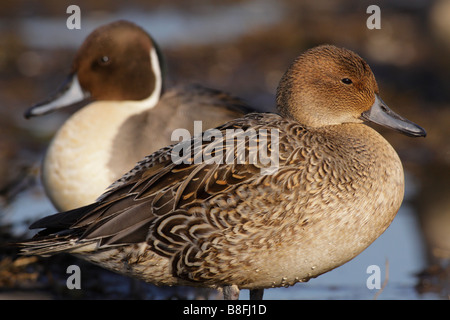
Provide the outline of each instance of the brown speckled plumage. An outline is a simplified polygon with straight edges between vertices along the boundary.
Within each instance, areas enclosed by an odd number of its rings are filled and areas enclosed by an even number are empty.
[[[313,120],[327,111],[326,98],[316,96],[314,88],[310,86],[311,104],[305,109],[316,108],[319,115],[309,114],[310,123],[300,123],[297,119],[302,108],[295,99],[279,107],[284,115],[254,113],[229,122],[218,128],[222,133],[231,128],[279,130],[279,167],[277,172],[267,175],[261,173],[262,164],[174,164],[170,157],[171,147],[164,148],[142,160],[136,167],[118,181],[95,203],[86,207],[44,218],[31,227],[48,228],[39,233],[34,241],[28,242],[24,252],[43,255],[67,251],[110,269],[160,285],[184,285],[218,287],[235,285],[239,288],[258,289],[290,285],[310,279],[339,266],[353,258],[373,242],[389,225],[395,216],[403,200],[404,182],[402,165],[394,149],[374,130],[362,123],[361,114],[373,107],[378,88],[369,80],[363,89],[371,92],[371,97],[346,111],[345,118],[354,120],[335,124],[335,119],[330,116],[330,125],[316,125],[327,119]],[[353,77],[353,83],[364,82],[366,75],[361,79],[344,64],[345,77]],[[315,50],[337,51],[338,61],[340,49],[327,46]],[[361,65],[362,59],[350,52],[344,52]],[[338,95],[347,96],[345,84]],[[330,64],[337,57],[330,56],[325,62]],[[339,107],[332,107],[331,115],[337,110],[345,112]],[[280,84],[279,93],[288,92]],[[302,79],[304,86],[310,85],[309,81]],[[290,68],[301,68],[297,63]],[[203,149],[209,144],[203,141]]]

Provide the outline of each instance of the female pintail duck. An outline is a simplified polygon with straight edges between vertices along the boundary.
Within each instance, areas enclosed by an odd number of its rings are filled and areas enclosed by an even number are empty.
[[[404,195],[404,177],[401,161],[391,145],[364,121],[371,121],[412,136],[426,136],[424,129],[392,112],[381,99],[376,81],[368,64],[356,54],[346,49],[323,45],[306,51],[293,62],[282,78],[277,91],[277,106],[280,113],[251,114],[229,122],[217,128],[224,136],[229,132],[233,142],[251,129],[260,132],[265,128],[269,156],[276,152],[279,167],[270,175],[261,171],[269,165],[260,161],[237,164],[235,155],[234,162],[175,163],[170,155],[176,146],[163,148],[147,157],[115,183],[93,204],[67,212],[46,217],[33,224],[30,228],[44,228],[22,249],[25,254],[46,255],[68,252],[109,269],[159,285],[183,285],[223,288],[227,298],[239,296],[239,289],[251,289],[251,298],[262,297],[263,288],[286,286],[309,280],[348,262],[366,248],[387,229],[399,209]],[[220,154],[220,148],[211,150],[210,145],[223,146],[221,139],[204,143],[189,160],[197,159],[201,152]],[[278,132],[278,142],[269,134],[270,130]],[[246,148],[250,151],[256,146],[247,140]]]
[[[84,101],[89,103],[67,120],[57,133],[48,149],[43,164],[43,181],[46,191],[54,205],[60,210],[68,210],[91,203],[112,183],[119,178],[145,156],[165,146],[178,141],[171,141],[171,132],[178,128],[185,128],[193,133],[194,120],[201,120],[203,129],[215,127],[228,121],[244,115],[249,109],[243,102],[218,91],[195,86],[176,87],[163,93],[162,60],[154,41],[144,30],[132,23],[125,21],[119,21],[100,27],[90,34],[80,48],[75,57],[70,75],[59,91],[48,100],[33,107],[26,112],[25,116],[30,117],[48,113],[56,109]]]

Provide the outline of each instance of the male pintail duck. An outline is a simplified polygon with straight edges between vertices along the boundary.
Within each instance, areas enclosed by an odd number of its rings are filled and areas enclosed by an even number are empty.
[[[145,158],[119,180],[93,204],[70,211],[46,217],[32,224],[30,228],[46,228],[23,245],[23,254],[46,255],[68,252],[104,267],[158,285],[182,285],[223,288],[226,298],[238,297],[240,289],[251,289],[251,298],[261,298],[264,288],[287,286],[314,278],[351,260],[366,248],[386,230],[399,210],[404,194],[404,176],[401,161],[392,146],[379,134],[363,122],[371,121],[414,137],[425,136],[425,130],[395,113],[381,100],[375,78],[369,66],[361,57],[349,50],[325,44],[306,51],[295,60],[281,79],[277,92],[277,106],[280,114],[268,113],[251,113],[242,118],[233,120],[217,128],[223,135],[234,131],[233,139],[237,139],[251,129],[278,132],[278,169],[271,174],[263,174],[261,170],[269,165],[258,161],[239,164],[235,162],[219,163],[175,163],[170,156],[175,146],[165,147]],[[220,140],[205,141],[191,158],[196,158],[212,144],[223,146]],[[271,137],[267,143],[270,155],[276,151],[275,142]],[[256,147],[247,142],[247,152]]]
[[[119,178],[145,156],[163,147],[178,141],[171,141],[171,132],[178,128],[185,128],[193,132],[194,120],[201,120],[204,129],[212,128],[231,120],[242,116],[250,110],[242,101],[221,92],[196,86],[176,87],[163,93],[162,59],[155,43],[145,31],[133,23],[125,21],[119,21],[99,27],[89,35],[76,54],[70,75],[59,91],[49,99],[30,108],[24,116],[29,117],[42,115],[63,107],[84,101],[90,103],[70,117],[58,131],[47,151],[43,164],[43,183],[47,193],[57,209],[61,211],[73,209],[93,202],[112,183]]]

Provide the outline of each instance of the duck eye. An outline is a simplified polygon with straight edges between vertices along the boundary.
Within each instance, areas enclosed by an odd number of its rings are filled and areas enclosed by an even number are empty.
[[[105,65],[109,63],[110,62],[110,58],[107,56],[102,56],[99,60],[99,62],[101,65]]]
[[[344,78],[340,80],[345,84],[350,85],[348,84],[352,84],[352,80],[348,78]]]

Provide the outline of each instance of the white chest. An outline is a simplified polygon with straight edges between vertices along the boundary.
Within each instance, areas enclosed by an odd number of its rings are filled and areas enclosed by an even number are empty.
[[[111,149],[116,136],[120,134],[119,130],[124,121],[130,116],[145,110],[145,106],[126,105],[132,102],[95,102],[77,112],[60,128],[48,149],[43,166],[43,179],[46,190],[54,205],[60,210],[68,210],[91,203],[97,199],[111,183],[118,179],[107,166],[110,161],[114,161],[111,157]],[[123,149],[124,154],[128,151]]]

